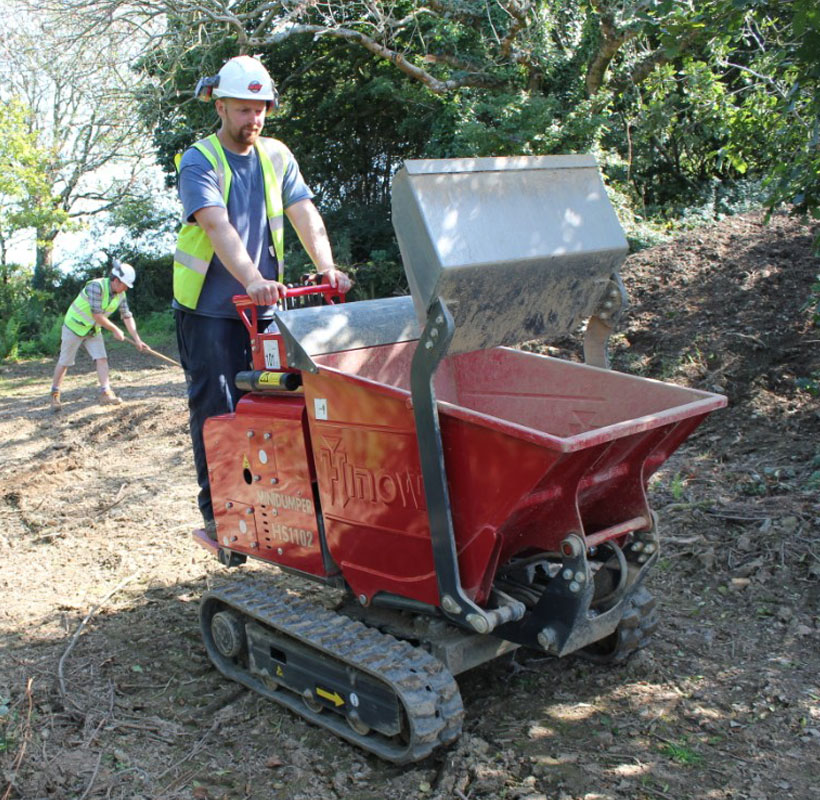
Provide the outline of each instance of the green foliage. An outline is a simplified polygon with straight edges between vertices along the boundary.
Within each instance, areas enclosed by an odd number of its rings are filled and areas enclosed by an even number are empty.
[[[809,298],[804,305],[802,310],[810,312],[813,325],[820,326],[820,273],[810,288]]]
[[[390,216],[390,179],[406,158],[593,152],[599,160],[620,216],[635,247],[656,242],[681,225],[713,220],[767,200],[772,206],[788,200],[807,213],[817,208],[820,142],[820,48],[814,0],[707,0],[697,4],[676,2],[571,4],[558,0],[534,4],[524,19],[517,16],[518,4],[500,2],[479,8],[467,3],[444,10],[409,1],[398,4],[322,3],[289,8],[293,22],[317,26],[321,34],[271,34],[262,24],[253,45],[278,82],[283,108],[268,121],[267,133],[285,141],[295,153],[328,223],[338,262],[361,275],[368,291],[396,292],[403,283]],[[224,28],[200,21],[194,38],[186,20],[171,15],[169,33],[138,65],[154,82],[139,111],[152,128],[159,158],[173,184],[173,156],[217,127],[213,106],[191,100],[198,77],[214,73],[240,46]],[[424,76],[421,82],[403,74],[398,58],[378,58],[351,39],[333,38],[340,29],[377,37],[370,19],[375,8],[386,19],[412,18],[413,24],[385,25],[391,34],[381,42]],[[291,281],[311,266],[292,235],[288,237],[287,274]],[[373,270],[384,268],[386,279],[372,280]],[[276,3],[264,12],[278,13]]]
[[[661,751],[672,760],[684,766],[694,766],[700,764],[703,760],[703,756],[693,749],[684,739],[679,742],[667,741],[661,747]]]
[[[115,206],[98,226],[101,234],[109,233],[114,230],[121,234],[120,248],[123,252],[140,253],[147,257],[159,257],[168,253],[172,246],[179,223],[179,212],[173,197],[160,186],[154,184],[160,181],[144,181],[138,195],[135,189],[130,196]]]
[[[49,314],[41,317],[34,316],[31,311],[39,306],[36,302],[30,302],[14,310],[0,325],[0,359],[14,360],[26,357],[55,355],[59,350],[63,317]]]
[[[63,225],[67,220],[67,215],[54,205],[49,170],[49,152],[38,144],[37,134],[30,131],[29,119],[30,113],[26,106],[16,98],[0,101],[0,263],[6,265],[6,250],[8,242],[17,232],[30,228],[39,228]]]
[[[777,132],[783,139],[780,156],[769,177],[770,195],[769,202],[772,209],[783,202],[793,204],[797,213],[820,219],[820,10],[815,0],[794,0],[788,6],[791,16],[787,21],[783,35],[788,44],[776,50],[774,55],[787,87],[778,101],[778,110],[782,119]],[[820,233],[814,243],[820,254]]]
[[[370,260],[354,266],[349,269],[349,273],[355,283],[350,296],[351,300],[373,299],[377,298],[408,294],[409,289],[403,267],[400,261],[394,258],[386,251],[372,251]]]
[[[169,341],[175,337],[175,323],[172,308],[148,312],[140,317],[138,322],[140,334],[143,339],[153,342]]]
[[[815,372],[809,377],[795,379],[795,385],[798,389],[807,393],[814,397],[820,397],[820,372]]]
[[[51,292],[31,289],[31,270],[14,265],[0,265],[0,358],[18,358],[35,352],[46,354],[54,351],[53,327],[55,320],[59,319],[56,338],[58,344],[63,312],[58,316]]]

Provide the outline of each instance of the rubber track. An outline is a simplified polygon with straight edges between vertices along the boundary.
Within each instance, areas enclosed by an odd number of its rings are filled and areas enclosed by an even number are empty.
[[[652,635],[657,629],[659,622],[655,598],[644,585],[639,585],[627,602],[623,616],[614,634],[605,640],[609,646],[608,650],[603,651],[594,644],[577,652],[578,656],[590,661],[606,664],[613,664],[625,662],[634,652],[647,646]]]
[[[619,628],[620,637],[615,662],[625,661],[631,654],[647,645],[651,636],[656,630],[659,624],[655,598],[645,587],[640,586],[634,593],[620,623]]]
[[[202,606],[215,601],[256,620],[274,632],[279,632],[382,681],[396,694],[405,713],[409,737],[401,742],[373,733],[364,736],[353,731],[343,716],[327,709],[320,713],[313,712],[304,705],[300,696],[283,687],[271,692],[255,675],[244,669],[241,676],[226,672],[212,652],[205,635],[206,645],[215,664],[222,673],[290,709],[304,718],[389,761],[400,764],[422,760],[438,746],[454,741],[461,733],[464,711],[458,687],[454,677],[439,660],[420,648],[369,627],[363,623],[317,606],[274,585],[259,586],[238,581],[203,594]]]

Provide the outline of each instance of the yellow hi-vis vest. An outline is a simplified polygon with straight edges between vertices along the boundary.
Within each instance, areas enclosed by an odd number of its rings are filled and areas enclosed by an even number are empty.
[[[178,236],[173,267],[173,291],[175,300],[185,308],[195,309],[214,253],[213,247],[205,231],[195,223],[184,221]],[[284,217],[281,184],[287,164],[285,146],[277,140],[265,137],[258,139],[255,145],[262,171],[264,187],[267,218],[273,244],[271,254],[277,258],[280,281],[283,277]],[[215,133],[194,145],[208,160],[215,172],[226,208],[231,185],[232,174],[223,149]],[[182,155],[177,155],[176,161],[177,169]]]
[[[95,323],[87,293],[88,286],[93,283],[100,284],[102,293],[101,300],[102,313],[108,318],[119,306],[125,293],[115,293],[111,291],[110,278],[99,278],[87,282],[69,308],[64,319],[64,324],[73,332],[79,336],[86,336],[94,329],[95,334],[100,332],[101,328]]]

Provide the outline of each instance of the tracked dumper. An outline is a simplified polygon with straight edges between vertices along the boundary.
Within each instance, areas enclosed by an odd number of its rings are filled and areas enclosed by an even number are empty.
[[[454,676],[522,645],[557,657],[576,652],[601,661],[619,661],[644,643],[657,624],[654,600],[643,582],[659,555],[658,525],[646,497],[647,480],[710,412],[725,405],[723,396],[610,371],[605,342],[626,301],[618,273],[628,248],[591,156],[550,157],[408,161],[393,180],[393,219],[412,296],[348,303],[310,304],[313,291],[332,299],[329,287],[298,289],[267,331],[258,334],[255,310],[246,298],[235,299],[252,341],[255,368],[236,376],[244,394],[234,413],[207,420],[205,438],[218,539],[194,535],[229,567],[255,558],[344,591],[345,600],[333,612],[270,582],[235,575],[225,588],[205,592],[201,602],[201,629],[210,658],[225,675],[372,753],[397,764],[417,761],[460,735],[464,710]],[[585,325],[583,365],[509,348],[510,344],[569,335]]]

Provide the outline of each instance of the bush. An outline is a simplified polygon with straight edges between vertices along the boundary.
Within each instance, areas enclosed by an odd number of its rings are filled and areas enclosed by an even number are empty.
[[[408,294],[409,289],[403,267],[399,260],[391,259],[385,251],[374,251],[371,255],[371,259],[362,264],[352,266],[346,270],[355,283],[350,296],[351,300],[373,299]]]
[[[175,337],[175,323],[172,309],[169,308],[164,310],[151,312],[137,319],[138,329],[141,337],[147,342],[149,339],[154,342],[164,342]]]
[[[0,331],[0,356],[4,359],[16,359],[18,355],[19,345],[19,334],[20,322],[17,316],[13,315],[8,318]]]

